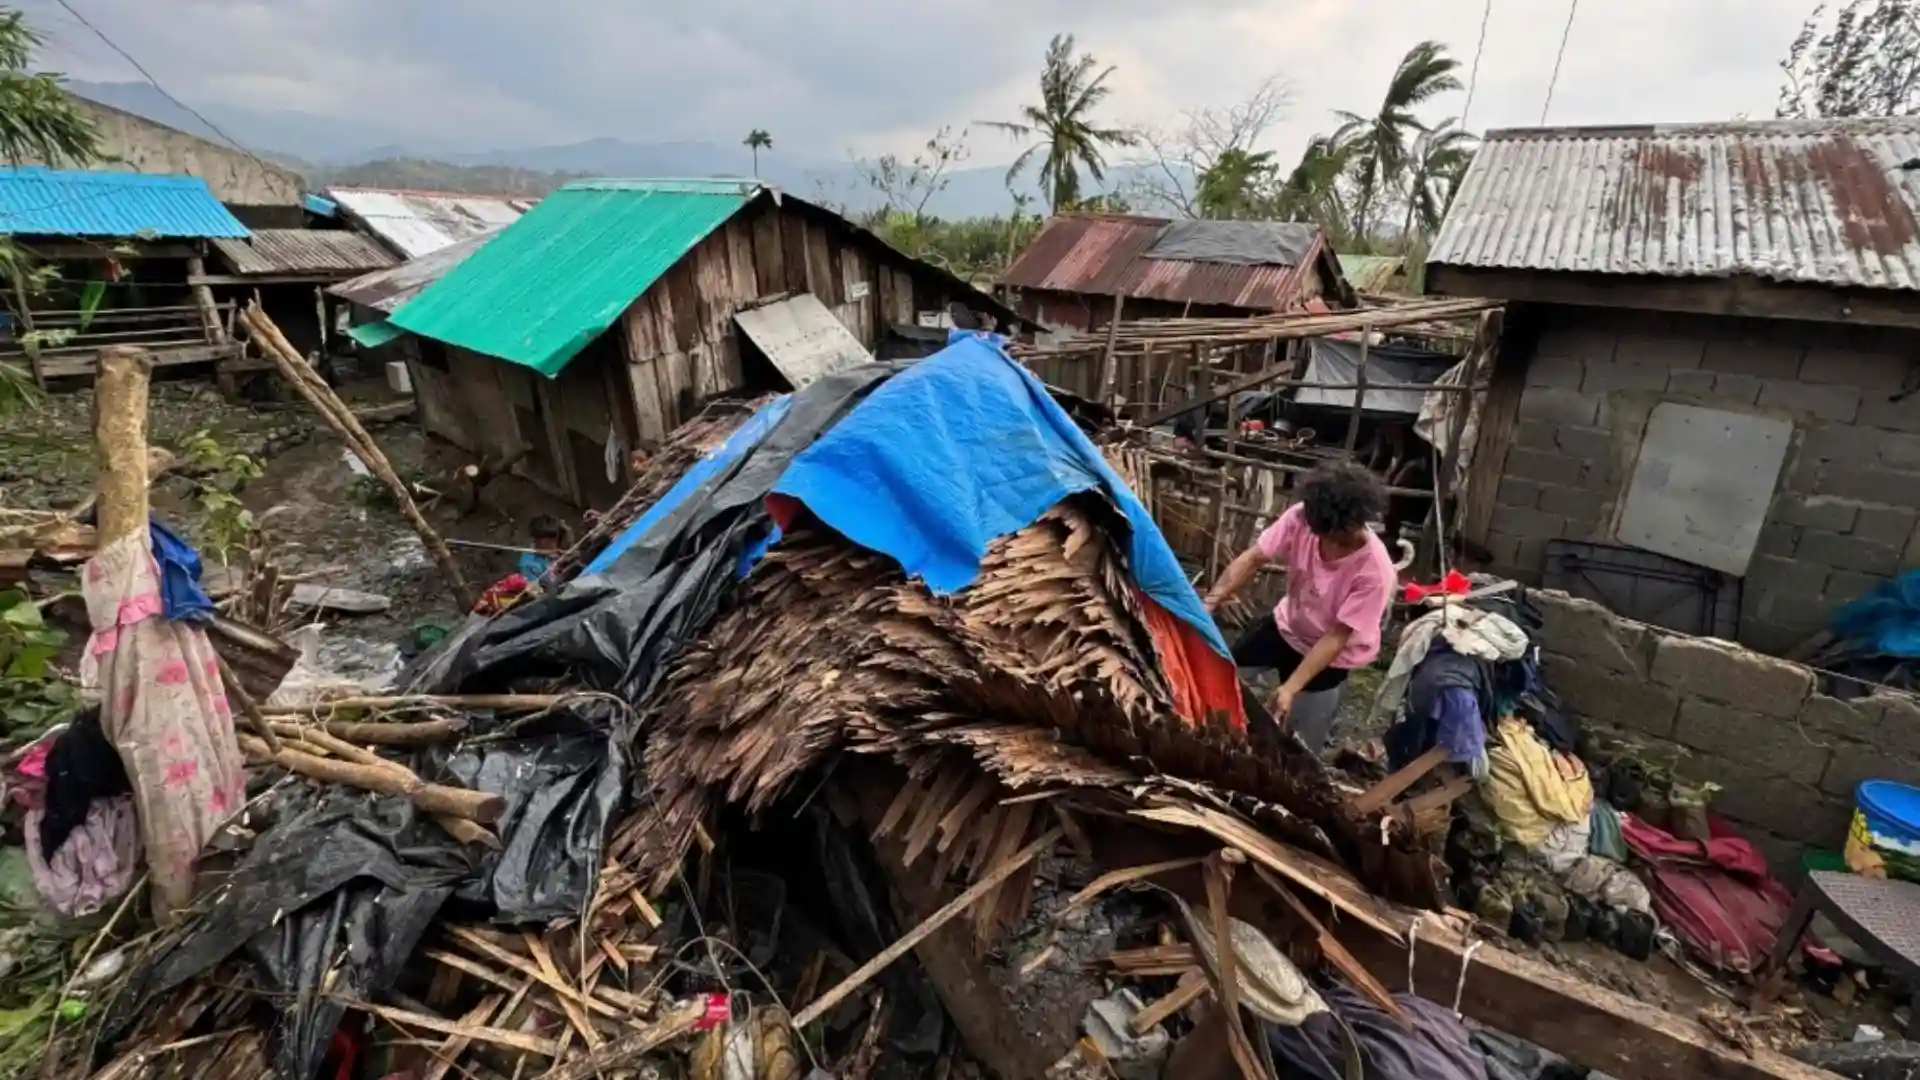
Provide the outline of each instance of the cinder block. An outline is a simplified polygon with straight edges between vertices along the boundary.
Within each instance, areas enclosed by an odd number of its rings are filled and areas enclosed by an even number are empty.
[[[1750,562],[1746,579],[1748,589],[1755,593],[1776,594],[1785,593],[1817,598],[1823,593],[1829,572],[1826,566],[1813,564],[1797,559],[1758,554]]]
[[[1778,642],[1781,651],[1799,644],[1812,634],[1827,627],[1833,604],[1822,596],[1762,593],[1753,601],[1758,605],[1759,617],[1781,629],[1785,640]]]
[[[1674,735],[1679,742],[1702,753],[1720,755],[1753,768],[1759,775],[1777,777],[1806,784],[1818,783],[1827,769],[1828,753],[1810,744],[1792,722],[1696,698],[1681,700]]]
[[[1694,369],[1700,366],[1705,352],[1706,336],[1685,333],[1683,329],[1663,322],[1642,328],[1622,329],[1613,353],[1615,363],[1630,363],[1669,369]]]
[[[1920,513],[1909,507],[1868,507],[1863,509],[1849,532],[1855,538],[1895,548],[1903,548],[1913,533],[1916,523],[1920,521]]]
[[[1725,703],[1743,712],[1778,718],[1795,717],[1814,686],[1810,670],[1721,640],[1664,634],[1656,640],[1650,678],[1655,684],[1679,691],[1683,697]]]
[[[1824,460],[1867,466],[1880,462],[1884,433],[1855,424],[1815,421],[1801,424],[1801,453],[1814,455]]]
[[[1680,701],[1676,693],[1633,676],[1608,671],[1591,663],[1548,652],[1542,660],[1542,675],[1564,707],[1582,718],[1663,738],[1671,736]]]
[[[1882,711],[1878,705],[1864,708],[1863,704],[1814,693],[1807,698],[1799,714],[1800,727],[1810,735],[1822,740],[1838,740],[1857,742],[1868,740],[1880,724]]]
[[[1884,779],[1910,784],[1920,784],[1920,760],[1905,756],[1891,754],[1879,747],[1860,744],[1841,744],[1834,747],[1829,761],[1820,780],[1821,789],[1835,796],[1851,797],[1860,782],[1870,779]]]
[[[1713,372],[1694,370],[1674,370],[1669,373],[1667,388],[1667,393],[1706,398],[1713,396],[1716,376]]]
[[[1889,753],[1920,759],[1920,705],[1904,695],[1882,691],[1857,704],[1856,708],[1863,712],[1878,712],[1870,744]]]
[[[1744,334],[1730,337],[1718,337],[1708,342],[1702,364],[1704,369],[1768,379],[1791,380],[1797,378],[1805,350],[1804,346],[1791,338],[1778,335]]]
[[[1550,485],[1545,485],[1541,489],[1537,505],[1540,510],[1566,518],[1570,530],[1587,531],[1598,523],[1606,504],[1588,490]]]
[[[1777,499],[1770,515],[1773,520],[1784,524],[1844,534],[1852,530],[1860,512],[1858,504],[1848,500],[1817,496],[1804,496],[1787,493]]]
[[[1666,390],[1670,371],[1667,367],[1649,364],[1625,362],[1617,357],[1611,364],[1587,364],[1580,389],[1589,394],[1605,394],[1621,392],[1660,393]]]
[[[1541,642],[1544,649],[1605,670],[1639,679],[1645,679],[1651,654],[1651,634],[1645,627],[1625,622],[1599,604],[1555,590],[1543,590],[1530,595],[1542,616]]]
[[[1676,770],[1684,777],[1720,784],[1721,788],[1712,805],[1713,811],[1741,824],[1757,827],[1804,844],[1837,845],[1843,843],[1852,810],[1851,801],[1820,790],[1816,783],[1797,783],[1778,778],[1758,776],[1738,763],[1728,762],[1734,767],[1720,771],[1701,764],[1728,760],[1689,758]],[[1718,775],[1696,777],[1696,773],[1718,773]]]
[[[1493,529],[1523,540],[1545,541],[1562,537],[1566,524],[1565,519],[1530,508],[1506,506],[1496,506],[1491,525]]]
[[[1546,452],[1558,452],[1556,425],[1538,420],[1521,420],[1516,424],[1514,443],[1515,447]]]
[[[1751,405],[1756,404],[1765,385],[1765,380],[1757,376],[1728,373],[1720,373],[1715,376],[1713,396],[1723,401],[1734,402]]]
[[[1524,391],[1518,415],[1522,419],[1536,419],[1552,424],[1569,424],[1581,426],[1596,426],[1600,414],[1601,400],[1599,396],[1578,391],[1551,387],[1528,387]]]
[[[1536,355],[1526,367],[1526,386],[1556,387],[1577,390],[1581,385],[1584,375],[1584,365],[1579,359],[1571,357]]]
[[[1920,395],[1912,395],[1897,401],[1888,400],[1886,394],[1868,394],[1862,400],[1856,421],[1863,425],[1904,432],[1920,432]]]
[[[1538,507],[1543,486],[1538,482],[1510,476],[1502,479],[1496,498],[1496,505],[1526,508]]]
[[[1834,570],[1829,574],[1822,598],[1835,607],[1864,595],[1876,588],[1887,580],[1886,576],[1843,570]]]
[[[1504,470],[1504,476],[1570,487],[1580,487],[1585,471],[1585,461],[1555,452],[1537,451],[1516,447],[1509,451]]]
[[[1870,467],[1848,467],[1833,461],[1821,469],[1817,486],[1817,493],[1869,503],[1906,507],[1920,507],[1920,472]]]
[[[1900,547],[1875,543],[1852,536],[1808,529],[1803,531],[1796,550],[1796,559],[1844,570],[1851,570],[1871,574],[1890,575],[1898,569],[1902,552]]]
[[[1869,432],[1872,442],[1876,449],[1879,463],[1895,469],[1920,469],[1920,435],[1889,431],[1882,429],[1861,429]]]
[[[1556,448],[1563,453],[1589,461],[1609,461],[1615,452],[1615,440],[1612,432],[1602,429],[1562,425],[1554,431]]]
[[[1825,465],[1818,456],[1801,451],[1797,451],[1786,470],[1784,485],[1788,491],[1808,495],[1819,492]]]
[[[1799,378],[1801,382],[1850,386],[1865,391],[1882,391],[1881,397],[1898,390],[1910,366],[1910,359],[1888,343],[1877,351],[1872,342],[1844,342],[1837,346],[1816,344],[1809,346],[1801,364]]]
[[[1794,554],[1800,532],[1797,527],[1778,523],[1764,525],[1760,531],[1756,541],[1755,554],[1759,556],[1769,556],[1781,558],[1790,558]]]
[[[1840,385],[1815,385],[1792,380],[1767,380],[1760,393],[1758,403],[1761,407],[1782,409],[1841,423],[1853,423],[1858,413],[1861,401],[1860,391],[1855,387]]]

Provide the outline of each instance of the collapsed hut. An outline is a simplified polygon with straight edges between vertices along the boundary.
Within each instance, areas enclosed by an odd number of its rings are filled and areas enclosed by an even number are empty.
[[[1270,1029],[1329,995],[1348,994],[1387,1017],[1459,1024],[1412,991],[1624,1077],[1811,1076],[1769,1051],[1731,1052],[1698,1028],[1469,937],[1441,907],[1446,872],[1435,843],[1463,781],[1435,774],[1433,756],[1385,778],[1356,778],[1322,767],[1242,694],[1214,630],[1156,525],[1133,454],[1107,459],[1026,371],[986,340],[969,337],[918,365],[863,365],[757,404],[722,403],[677,433],[548,592],[462,626],[409,672],[405,693],[260,711],[248,810],[202,863],[213,888],[56,1047],[97,1076],[424,1075],[659,1075],[668,1054],[695,1076],[884,1075],[1094,1075],[1138,1050],[1177,1076],[1269,1076]],[[1110,1014],[1107,979],[1139,992],[1104,1036],[1082,1035],[1081,1016]]]

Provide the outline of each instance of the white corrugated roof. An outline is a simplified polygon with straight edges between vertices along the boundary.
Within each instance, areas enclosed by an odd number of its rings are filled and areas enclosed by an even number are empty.
[[[536,200],[454,193],[358,188],[328,188],[324,193],[372,233],[406,258],[417,258],[465,239],[492,232],[514,222]]]
[[[1785,121],[1622,128],[1518,129],[1490,132],[1468,171],[1427,260],[1440,266],[1697,277],[1748,275],[1772,280],[1910,290],[1920,284],[1920,118]]]

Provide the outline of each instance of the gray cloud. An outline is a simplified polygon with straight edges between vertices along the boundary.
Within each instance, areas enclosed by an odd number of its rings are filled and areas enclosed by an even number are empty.
[[[1472,0],[1407,0],[1389,7],[1350,0],[980,0],[964,5],[868,0],[713,0],[698,4],[655,0],[177,0],[72,0],[188,101],[261,110],[296,110],[347,120],[416,140],[475,149],[563,142],[590,137],[733,142],[751,126],[768,128],[782,151],[818,158],[913,145],[938,126],[1009,114],[1030,96],[1045,41],[1056,30],[1073,32],[1103,59],[1116,64],[1113,119],[1162,124],[1184,108],[1229,101],[1276,71],[1294,87],[1289,116],[1268,141],[1286,157],[1338,107],[1365,112],[1374,104],[1398,55],[1420,38],[1438,38],[1470,62],[1483,8]],[[1771,113],[1779,59],[1811,4],[1808,0],[1611,0],[1582,6],[1565,55],[1549,121],[1556,124],[1710,120]],[[1469,122],[1475,128],[1537,124],[1567,8],[1557,2],[1495,3]],[[34,0],[27,10],[53,36],[46,59],[81,78],[108,80],[138,77],[47,0]],[[975,136],[975,160],[1004,160],[1014,152],[997,138]],[[1434,105],[1435,116],[1459,112],[1464,94]]]

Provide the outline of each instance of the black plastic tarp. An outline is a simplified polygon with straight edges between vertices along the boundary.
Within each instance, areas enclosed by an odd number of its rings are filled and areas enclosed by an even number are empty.
[[[1151,259],[1174,259],[1216,264],[1299,266],[1312,249],[1319,232],[1317,226],[1301,223],[1277,222],[1193,220],[1169,223],[1143,255]]]

